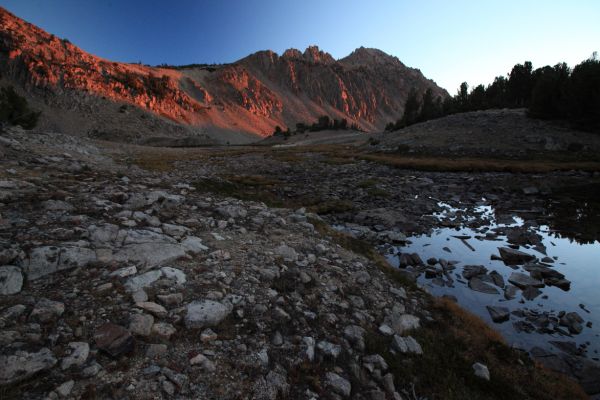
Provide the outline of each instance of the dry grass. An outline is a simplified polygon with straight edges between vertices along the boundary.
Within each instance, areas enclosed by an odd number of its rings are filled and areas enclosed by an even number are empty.
[[[366,344],[369,352],[378,352],[384,356],[395,376],[398,385],[408,387],[414,383],[416,394],[432,399],[583,399],[588,398],[578,384],[563,376],[540,368],[533,363],[527,355],[506,345],[500,335],[479,318],[447,299],[434,299],[432,305],[433,321],[425,322],[423,327],[412,333],[422,346],[424,354],[420,356],[395,356],[389,352],[390,339],[374,332],[367,336]],[[476,362],[480,362],[488,366],[491,376],[491,381],[486,381],[473,376],[472,364]]]
[[[600,171],[600,163],[591,161],[573,162],[543,161],[537,160],[533,161],[511,160],[465,158],[455,159],[428,157],[415,157],[387,154],[361,154],[358,158],[369,161],[403,169],[430,171],[455,172],[501,172],[524,173],[540,173],[556,171],[582,170],[585,171]]]

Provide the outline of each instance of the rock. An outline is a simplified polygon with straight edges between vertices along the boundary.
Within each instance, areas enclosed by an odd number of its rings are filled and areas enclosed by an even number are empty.
[[[205,356],[203,354],[199,354],[189,360],[191,366],[198,366],[204,370],[208,372],[213,372],[217,369],[216,368],[215,364]]]
[[[152,327],[154,323],[154,318],[152,315],[144,314],[133,314],[130,319],[129,327],[129,331],[133,334],[146,337],[151,334]]]
[[[219,337],[218,336],[214,331],[209,328],[208,328],[204,330],[203,330],[200,336],[200,340],[204,343],[211,342],[217,339]],[[276,345],[278,344],[273,343]]]
[[[94,340],[98,348],[106,352],[110,355],[114,357],[133,351],[135,342],[133,336],[124,328],[118,325],[111,323],[106,323],[97,329],[94,334]]]
[[[232,309],[230,305],[211,300],[201,300],[192,302],[187,305],[187,310],[185,318],[185,324],[188,329],[199,329],[206,327],[216,326],[231,313]]]
[[[29,317],[31,320],[38,321],[44,323],[52,321],[56,319],[62,315],[65,311],[65,307],[63,303],[43,298],[38,301],[34,307]]]
[[[310,362],[314,361],[315,351],[315,342],[314,338],[310,337],[303,337],[302,340],[306,348],[305,349],[305,353],[307,358]]]
[[[583,325],[584,319],[576,312],[567,313],[561,317],[559,322],[561,326],[567,327],[570,333],[575,334],[580,334],[583,329]]]
[[[396,334],[401,335],[408,331],[420,328],[420,322],[419,318],[413,315],[409,314],[401,314],[397,312],[393,312],[385,318],[385,323],[393,329]]]
[[[163,295],[157,295],[158,300],[163,304],[173,306],[181,304],[183,301],[183,295],[180,293],[171,293],[173,294]]]
[[[121,268],[117,270],[116,270],[108,275],[112,277],[123,278],[133,275],[137,274],[137,270],[136,266],[130,266],[128,267]]]
[[[344,397],[349,397],[351,393],[351,383],[337,374],[332,372],[326,372],[326,378],[325,383],[327,387],[331,388],[334,392]]]
[[[165,278],[173,280],[179,285],[183,285],[187,281],[186,276],[184,272],[178,269],[170,267],[162,267],[160,270]]]
[[[275,253],[280,256],[286,261],[288,261],[292,262],[297,260],[298,256],[297,252],[293,248],[284,244],[282,245],[281,245],[275,249]]]
[[[462,276],[466,279],[470,279],[477,276],[486,274],[488,269],[483,266],[479,265],[466,265],[463,269]]]
[[[530,301],[542,294],[542,291],[535,287],[531,286],[527,286],[522,292],[523,298]]]
[[[508,281],[519,288],[523,289],[529,286],[537,287],[539,288],[544,287],[544,283],[538,280],[532,278],[528,275],[518,272],[514,272],[509,276]]]
[[[189,230],[189,229],[183,226],[165,223],[162,224],[162,229],[165,234],[178,238],[179,238],[185,235]]]
[[[468,285],[470,289],[483,293],[490,294],[499,294],[499,292],[497,288],[487,283],[483,282],[480,278],[474,277],[473,278],[469,280]]]
[[[0,266],[0,295],[10,295],[18,293],[21,291],[23,283],[23,276],[19,267],[13,266]]]
[[[193,254],[198,254],[209,250],[209,248],[202,244],[202,240],[200,238],[192,236],[189,236],[182,240],[181,243],[185,250]]]
[[[498,323],[500,323],[509,320],[510,315],[510,311],[508,308],[504,307],[490,306],[486,306],[487,309],[493,322]]]
[[[381,355],[377,354],[373,354],[373,355],[364,356],[362,360],[364,365],[365,364],[369,364],[373,366],[375,368],[380,370],[381,371],[385,371],[389,368],[385,360]]]
[[[216,210],[220,215],[226,218],[245,218],[247,215],[247,210],[242,207],[234,205],[225,205],[227,206],[218,207]]]
[[[0,355],[0,385],[6,385],[16,383],[27,379],[41,371],[49,369],[56,365],[57,361],[52,352],[48,348],[43,348],[37,352],[33,353],[22,351],[17,352],[13,355]]]
[[[525,253],[524,252],[507,247],[499,247],[500,256],[504,262],[508,265],[512,265],[523,264],[527,262],[533,261],[535,260],[535,256]]]
[[[71,246],[65,247],[46,246],[33,249],[28,257],[23,264],[23,268],[28,280],[35,280],[58,271],[73,268],[86,266],[89,263],[96,260],[96,253],[92,250],[86,247]],[[81,242],[82,245],[88,242]]]
[[[138,291],[133,292],[131,296],[134,303],[140,302],[144,302],[148,300],[148,296],[146,292],[142,289],[136,290]]]
[[[347,340],[361,350],[364,349],[365,344],[364,343],[364,338],[365,330],[361,327],[357,325],[349,325],[344,330],[344,335]]]
[[[70,204],[64,201],[58,200],[49,200],[42,202],[42,205],[45,210],[50,211],[60,211],[69,212],[74,210],[74,207]]]
[[[55,391],[59,396],[65,398],[69,397],[70,394],[75,384],[75,380],[70,380],[66,382],[65,382],[56,388]]]
[[[89,355],[90,349],[88,342],[71,342],[67,345],[70,351],[69,355],[63,358],[61,362],[61,369],[66,370],[72,366],[76,366],[78,367],[82,365],[86,362]]]
[[[162,306],[156,303],[152,302],[140,302],[135,304],[135,306],[144,310],[150,313],[159,318],[163,318],[167,316],[168,315],[168,311]]]
[[[176,328],[172,325],[168,323],[158,322],[160,323],[155,323],[152,327],[152,333],[157,336],[158,336],[163,339],[168,340],[170,339],[172,335],[176,333]]]
[[[325,341],[320,341],[317,345],[317,349],[326,356],[330,357],[334,359],[335,359],[341,354],[342,348],[340,345],[338,345]]]
[[[146,357],[150,358],[154,358],[159,357],[167,353],[167,345],[163,344],[151,344],[147,346],[146,353],[145,352]]]
[[[414,338],[410,336],[406,337],[402,337],[398,335],[394,335],[391,346],[393,349],[401,353],[410,353],[419,355],[423,354],[422,348],[418,342]]]
[[[159,279],[161,278],[162,272],[158,270],[152,270],[140,275],[129,278],[125,284],[125,287],[131,292],[135,292],[146,287],[150,286]]]
[[[472,367],[474,371],[475,376],[488,381],[490,380],[490,373],[486,365],[479,363],[474,363]]]

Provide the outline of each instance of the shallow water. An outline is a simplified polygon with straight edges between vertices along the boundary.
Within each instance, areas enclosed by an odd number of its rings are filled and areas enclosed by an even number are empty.
[[[499,295],[482,293],[470,289],[462,276],[463,266],[468,265],[483,265],[490,272],[495,270],[504,277],[506,284],[512,271],[530,274],[520,266],[511,268],[502,262],[490,258],[492,254],[499,255],[498,247],[508,247],[507,237],[498,235],[496,240],[484,239],[485,232],[496,227],[522,226],[523,220],[515,216],[510,224],[497,223],[494,209],[490,206],[481,206],[471,210],[452,208],[449,204],[439,203],[445,211],[435,216],[440,219],[451,220],[456,213],[469,214],[468,220],[483,220],[484,224],[476,229],[468,227],[435,229],[432,234],[409,237],[409,243],[404,246],[393,247],[386,257],[391,264],[397,267],[399,263],[398,253],[416,253],[425,261],[432,257],[458,261],[456,269],[447,273],[445,280],[453,279],[451,286],[440,286],[440,279],[435,283],[421,274],[417,281],[435,296],[453,295],[462,306],[478,315],[504,335],[508,342],[527,351],[536,346],[554,350],[549,341],[573,341],[578,345],[587,344],[587,357],[600,359],[600,243],[596,241],[580,244],[570,239],[560,237],[546,226],[533,227],[528,229],[540,235],[548,257],[557,258],[551,266],[571,281],[570,290],[564,291],[557,287],[545,286],[540,296],[530,301],[523,299],[520,290],[514,299],[506,301],[501,289]],[[502,323],[494,323],[486,309],[487,305],[508,307],[511,311],[524,308],[544,312],[576,312],[585,320],[583,331],[576,335],[518,332],[512,324],[523,319],[511,314],[510,320]],[[520,250],[540,258],[547,256],[529,246],[521,246]],[[474,251],[454,236],[471,236],[466,241]],[[591,327],[584,326],[588,321],[592,323]],[[579,305],[584,304],[585,311]]]

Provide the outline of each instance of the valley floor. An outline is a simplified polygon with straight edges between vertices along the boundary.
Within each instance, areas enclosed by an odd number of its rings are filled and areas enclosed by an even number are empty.
[[[413,281],[418,268],[402,270],[390,267],[383,254],[387,244],[405,241],[408,235],[428,232],[438,224],[472,223],[468,214],[439,222],[440,202],[475,207],[485,197],[501,212],[521,210],[522,215],[585,241],[598,236],[595,223],[588,230],[545,212],[548,198],[563,196],[565,188],[598,187],[600,178],[592,163],[586,172],[536,165],[536,173],[501,172],[515,167],[488,162],[447,166],[422,159],[366,153],[363,148],[340,145],[274,149],[262,147],[174,149],[148,148],[89,141],[56,134],[33,133],[9,128],[0,137],[0,398],[99,398],[340,399],[586,398],[582,385],[589,394],[599,393],[600,369],[586,359],[567,354],[551,358],[553,366],[569,364],[571,378],[548,370],[524,351],[512,348],[481,319],[461,309],[450,299],[435,299]],[[349,235],[339,230],[343,225],[361,233]]]

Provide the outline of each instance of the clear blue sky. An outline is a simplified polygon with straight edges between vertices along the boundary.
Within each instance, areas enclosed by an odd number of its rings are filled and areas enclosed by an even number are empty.
[[[421,69],[425,75],[454,94],[462,80],[472,85],[491,82],[495,76],[507,73],[515,63],[531,60],[535,67],[565,61],[572,66],[600,49],[600,0],[503,0],[436,0],[414,1],[390,0],[179,0],[164,1],[90,0],[0,0],[0,4],[17,15],[60,37],[64,37],[89,52],[112,60],[153,64],[221,63],[234,61],[258,50],[271,49],[280,54],[289,47],[302,49],[314,43],[337,58],[343,57],[359,46],[374,47],[396,56],[406,64]]]

